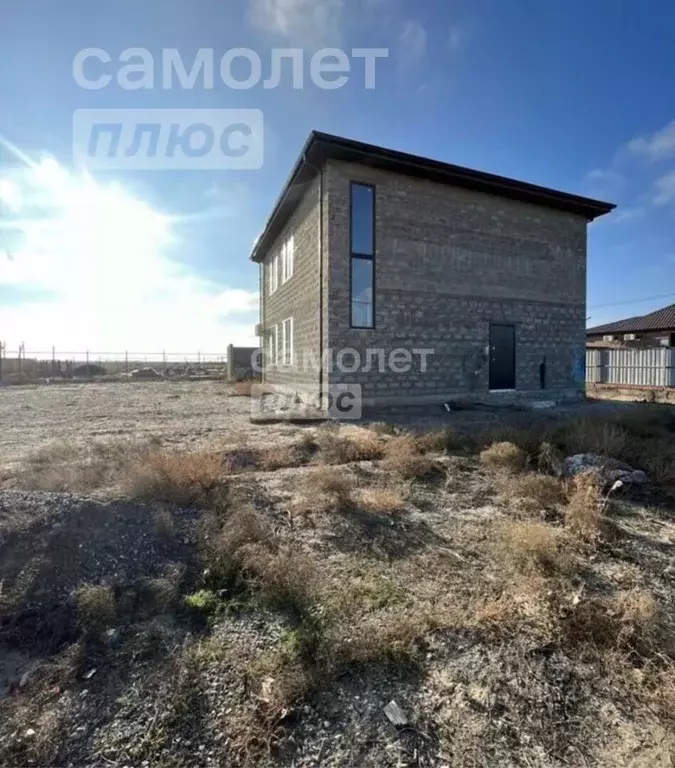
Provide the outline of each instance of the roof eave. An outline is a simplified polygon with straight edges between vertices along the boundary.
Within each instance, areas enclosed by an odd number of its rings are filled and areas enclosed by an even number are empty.
[[[614,210],[614,204],[583,197],[512,179],[445,163],[328,134],[313,131],[308,138],[278,198],[262,233],[254,245],[250,258],[257,263],[261,261],[275,235],[275,222],[290,203],[289,216],[294,208],[295,201],[289,201],[296,186],[310,181],[320,170],[328,159],[358,162],[365,158],[368,165],[383,169],[417,176],[438,182],[466,188],[567,211],[584,217],[589,222]]]

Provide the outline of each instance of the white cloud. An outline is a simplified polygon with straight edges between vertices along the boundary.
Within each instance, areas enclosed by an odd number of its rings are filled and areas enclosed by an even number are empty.
[[[405,73],[415,69],[422,63],[426,56],[427,52],[427,33],[425,28],[416,20],[404,22],[398,41],[398,57],[399,69]]]
[[[10,252],[12,259],[0,258],[0,288],[10,293],[25,291],[30,295],[47,294],[50,299],[0,305],[0,326],[9,348],[24,340],[28,348],[50,349],[52,345],[75,350],[116,351],[121,349],[185,351],[201,349],[216,352],[225,349],[228,343],[252,343],[258,292],[231,288],[204,278],[171,258],[171,251],[180,247],[174,220],[153,210],[148,204],[116,186],[103,186],[90,178],[76,176],[49,160],[5,175],[4,191],[11,188],[20,192],[12,195],[12,207],[0,200],[0,249]]]
[[[626,221],[632,221],[642,219],[646,216],[646,209],[643,205],[630,208],[620,208],[611,215],[608,220],[613,223],[617,224]]]
[[[250,0],[249,19],[252,25],[267,33],[278,35],[292,41],[317,46],[328,44],[336,44],[340,41],[344,0]]]
[[[675,202],[675,171],[672,171],[656,180],[655,185],[654,203],[657,205],[666,205]]]
[[[625,148],[631,154],[644,157],[652,161],[656,161],[675,156],[675,121],[673,121],[660,130],[650,135],[635,138],[628,143]]]

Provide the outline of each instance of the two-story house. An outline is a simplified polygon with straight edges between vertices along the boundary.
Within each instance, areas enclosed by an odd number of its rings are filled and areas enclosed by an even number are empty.
[[[339,384],[359,384],[365,405],[441,402],[462,396],[483,400],[526,398],[560,399],[578,397],[584,388],[587,223],[611,211],[614,205],[473,170],[316,132],[310,135],[250,257],[260,265],[261,323],[265,384],[312,398],[324,395]]]

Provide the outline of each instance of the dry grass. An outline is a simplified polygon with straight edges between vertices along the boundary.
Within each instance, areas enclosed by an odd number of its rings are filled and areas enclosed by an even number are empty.
[[[522,507],[528,512],[534,512],[557,507],[565,502],[564,484],[557,478],[542,474],[534,473],[525,473],[521,474],[507,474],[504,479],[503,489],[512,505]]]
[[[385,458],[382,464],[385,469],[396,473],[405,479],[411,480],[428,478],[436,474],[438,470],[436,465],[431,457],[420,452],[420,448],[416,439],[410,435],[395,438],[386,445]]]
[[[393,611],[381,611],[366,617],[355,623],[345,622],[330,635],[325,652],[331,665],[337,668],[356,664],[405,663],[414,662],[420,655],[426,633],[429,627],[429,618],[425,613],[418,610],[399,610]]]
[[[540,471],[554,475],[559,476],[562,471],[564,456],[560,450],[549,442],[543,441],[539,449],[537,460],[538,467]]]
[[[298,506],[298,511],[305,512],[323,512],[338,511],[349,506],[355,485],[353,477],[344,470],[326,466],[321,466],[312,469],[306,474],[300,485],[301,501]]]
[[[209,516],[204,522],[202,534],[202,552],[211,580],[228,582],[237,577],[242,567],[241,551],[246,545],[259,544],[270,546],[276,541],[272,529],[262,517],[251,507],[242,507],[228,516],[224,523],[215,515]]]
[[[590,452],[619,459],[624,456],[631,441],[631,436],[623,425],[612,420],[593,418],[581,418],[571,420],[555,431],[556,438],[569,452],[580,453]]]
[[[206,503],[210,496],[217,488],[223,471],[221,457],[217,454],[209,452],[174,452],[155,450],[144,456],[130,469],[127,488],[134,497],[147,501],[159,501],[184,506]]]
[[[601,510],[602,498],[597,473],[592,470],[578,474],[571,482],[571,488],[568,505],[565,511],[565,521],[567,526],[573,533],[586,540],[593,540],[599,537],[602,531],[602,525],[603,519]]]
[[[448,428],[437,430],[433,430],[417,436],[417,444],[422,452],[430,452],[435,453],[442,452],[450,454],[463,454],[475,450],[477,443],[473,435]]]
[[[17,474],[14,484],[21,489],[76,492],[81,491],[89,491],[116,485],[124,482],[131,466],[140,460],[148,451],[156,448],[158,441],[135,442],[124,440],[103,442],[96,441],[84,444],[70,444],[53,442],[32,453]]]
[[[383,440],[375,433],[368,429],[354,425],[339,427],[329,425],[318,428],[315,438],[321,460],[328,464],[342,464],[360,461],[379,459],[382,455],[384,448]]]
[[[258,450],[258,466],[265,471],[274,471],[278,469],[302,466],[309,462],[319,449],[314,436],[306,431],[297,442]]]
[[[664,613],[651,592],[643,589],[621,591],[610,597],[593,597],[583,600],[562,614],[561,621],[566,641],[574,646],[587,645],[603,652],[625,652],[636,651],[645,658],[656,654],[663,659],[662,652],[672,653],[672,642],[668,639],[672,632]]]
[[[78,623],[87,632],[99,632],[114,625],[117,618],[117,609],[114,594],[111,587],[99,585],[83,585],[77,590],[75,598]]]
[[[319,567],[309,556],[286,548],[272,549],[265,543],[243,545],[236,554],[246,577],[262,599],[273,606],[291,614],[296,621],[303,621],[310,613],[312,604],[319,588]]]
[[[502,471],[516,473],[524,470],[527,459],[525,452],[512,442],[498,442],[491,445],[480,453],[480,461],[484,466]]]
[[[495,539],[493,546],[498,559],[507,570],[514,570],[523,574],[531,573],[552,574],[567,570],[569,566],[568,559],[563,551],[560,533],[555,529],[542,523],[505,521],[496,526]]]
[[[373,422],[367,425],[367,428],[379,436],[393,436],[397,434],[397,428],[393,423],[381,421],[379,422]]]
[[[404,492],[400,487],[392,487],[380,486],[360,489],[355,498],[355,502],[358,507],[368,512],[375,514],[381,514],[400,513],[406,508],[406,502]]]

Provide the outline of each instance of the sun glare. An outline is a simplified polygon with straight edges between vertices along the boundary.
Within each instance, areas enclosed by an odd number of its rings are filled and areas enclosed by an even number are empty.
[[[12,254],[12,261],[23,275],[32,274],[38,279],[41,270],[60,270],[62,279],[52,272],[49,283],[61,282],[75,288],[98,293],[125,287],[139,272],[148,273],[158,269],[162,248],[170,242],[170,220],[152,209],[146,202],[135,197],[120,186],[100,183],[88,175],[72,173],[50,158],[14,171],[0,181],[0,249]]]

